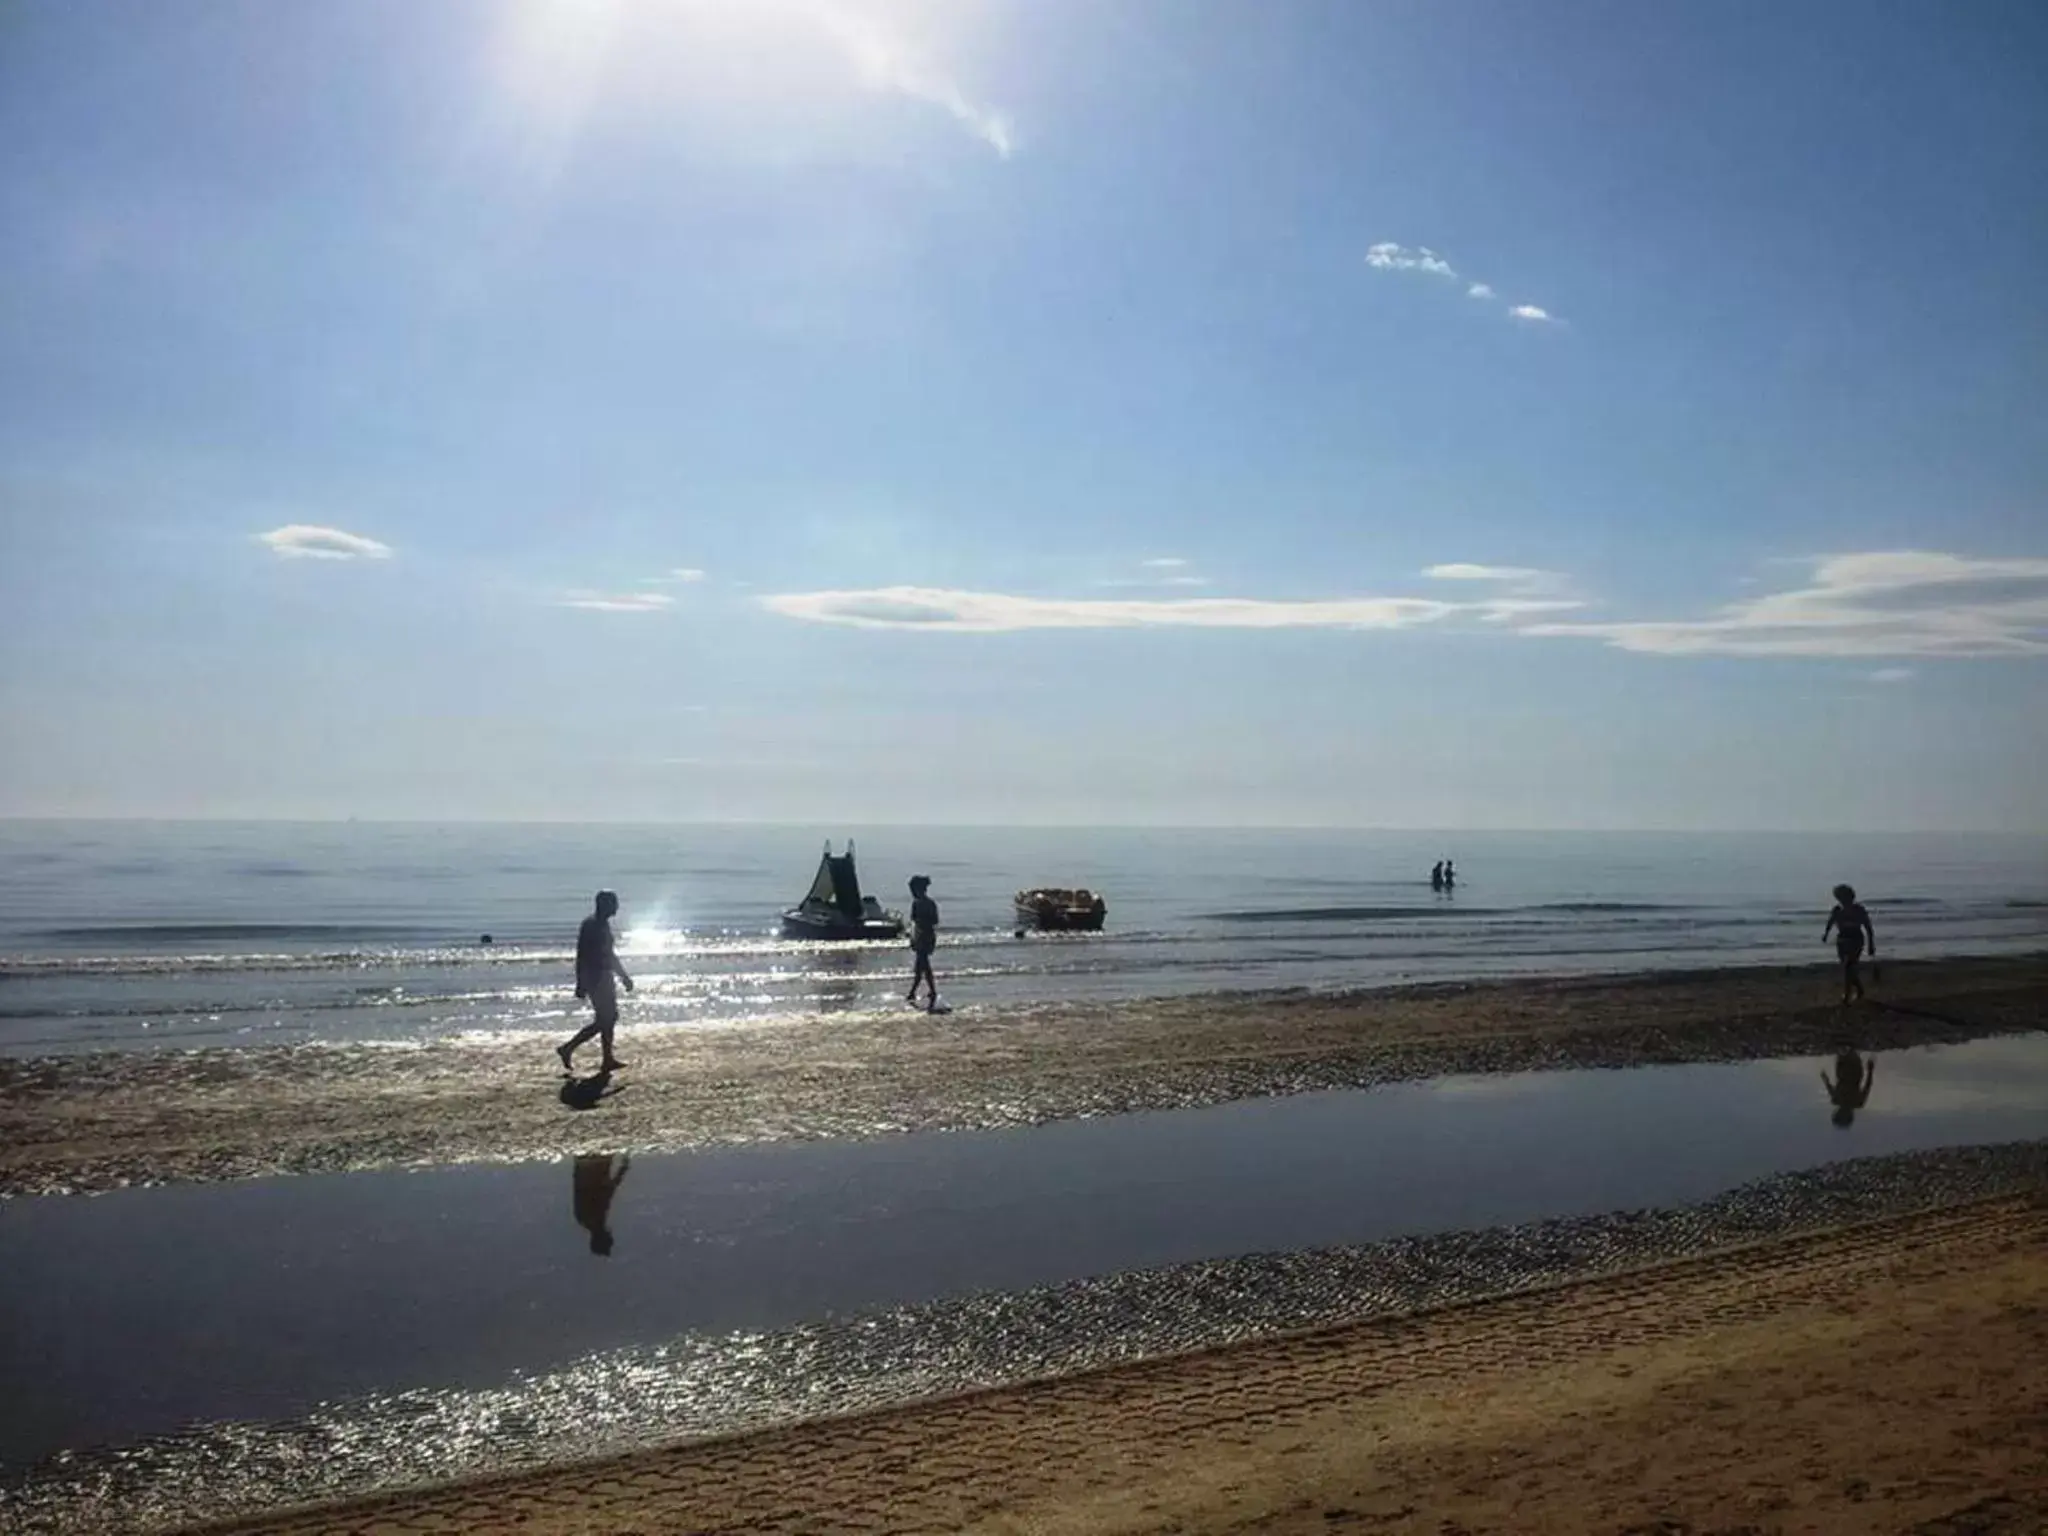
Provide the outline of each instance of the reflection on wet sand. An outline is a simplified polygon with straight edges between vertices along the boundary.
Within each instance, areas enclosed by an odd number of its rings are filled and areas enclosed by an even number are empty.
[[[817,1011],[822,1014],[849,1011],[857,1005],[859,988],[858,976],[863,958],[859,950],[829,951],[818,958],[817,964],[820,974],[816,993]]]
[[[1835,1125],[1846,1128],[1853,1122],[1855,1111],[1866,1106],[1875,1076],[1875,1058],[1866,1063],[1855,1048],[1842,1050],[1836,1057],[1834,1078],[1824,1071],[1820,1075],[1835,1111],[1831,1119]]]
[[[608,1225],[612,1199],[630,1167],[630,1156],[626,1154],[593,1154],[576,1157],[572,1168],[574,1217],[578,1225],[588,1232],[591,1252],[599,1256],[610,1256],[615,1241]]]

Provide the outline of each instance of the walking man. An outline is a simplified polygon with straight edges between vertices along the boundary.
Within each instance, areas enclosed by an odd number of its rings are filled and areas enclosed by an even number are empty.
[[[618,959],[610,919],[618,912],[618,898],[611,890],[601,890],[596,894],[594,914],[582,921],[577,944],[575,997],[591,1002],[593,1021],[557,1049],[564,1069],[573,1075],[572,1055],[577,1047],[595,1036],[601,1036],[603,1055],[599,1071],[610,1072],[626,1066],[614,1053],[614,1031],[619,1014],[615,980],[631,993],[634,983]]]
[[[906,1001],[916,1004],[920,982],[928,989],[927,1008],[937,1005],[937,993],[931,958],[935,948],[939,914],[936,902],[927,895],[931,883],[928,876],[918,874],[908,882],[913,898],[911,910],[912,933],[911,946],[914,957],[913,979]]]

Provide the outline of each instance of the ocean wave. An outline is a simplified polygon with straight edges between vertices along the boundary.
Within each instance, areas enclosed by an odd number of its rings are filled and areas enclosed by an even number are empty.
[[[1230,923],[1339,922],[1458,917],[1495,914],[1505,909],[1473,907],[1442,903],[1429,906],[1356,906],[1237,910],[1203,914],[1204,920]]]
[[[78,925],[28,930],[32,937],[77,941],[130,942],[216,942],[249,939],[289,940],[406,938],[418,935],[418,929],[406,926],[327,923],[291,923],[243,922],[235,923],[186,923]]]
[[[1608,913],[1656,912],[1681,912],[1703,910],[1694,904],[1609,901],[1569,901],[1565,902],[1536,903],[1518,910],[1593,914]]]

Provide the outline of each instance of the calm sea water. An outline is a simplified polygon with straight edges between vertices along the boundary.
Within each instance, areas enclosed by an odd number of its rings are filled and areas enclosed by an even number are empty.
[[[620,891],[622,946],[640,984],[625,1013],[632,1027],[897,1006],[908,960],[897,945],[812,946],[779,939],[777,914],[808,887],[825,832],[801,827],[0,823],[0,1054],[309,1041],[411,1042],[455,1035],[561,1031],[573,1007],[568,982],[575,929],[600,884]],[[1845,836],[888,828],[857,832],[862,883],[891,907],[907,905],[907,876],[929,872],[942,909],[941,986],[955,1007],[1294,986],[1329,988],[1424,980],[1826,959],[1819,937],[1833,882],[1851,880],[1870,904],[1884,955],[1910,957],[2048,949],[2048,839],[1927,835]],[[1014,938],[1010,895],[1021,884],[1090,885],[1109,899],[1109,928],[1101,935]],[[1429,865],[1448,854],[1459,866],[1455,896],[1430,891]]]

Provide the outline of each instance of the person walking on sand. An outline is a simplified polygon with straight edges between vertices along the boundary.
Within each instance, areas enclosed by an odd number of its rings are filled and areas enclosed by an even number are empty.
[[[1860,977],[1860,961],[1867,947],[1873,963],[1876,958],[1876,940],[1870,917],[1851,886],[1841,883],[1832,889],[1836,904],[1829,915],[1823,934],[1824,941],[1833,936],[1843,973],[1843,1004],[1863,1000],[1864,992]]]
[[[1852,1123],[1855,1111],[1866,1106],[1874,1082],[1875,1060],[1865,1063],[1854,1048],[1838,1053],[1835,1064],[1835,1078],[1831,1080],[1824,1070],[1820,1075],[1835,1110],[1831,1120],[1836,1126],[1846,1128]]]
[[[920,982],[927,987],[927,1009],[937,1006],[936,982],[931,963],[939,924],[938,904],[927,894],[931,883],[929,876],[916,875],[908,882],[913,898],[911,909],[912,932],[911,947],[914,958],[913,978],[906,1001],[916,1004]]]
[[[590,1001],[594,1020],[557,1049],[564,1069],[573,1075],[572,1055],[577,1047],[596,1036],[601,1036],[603,1055],[599,1071],[611,1072],[627,1065],[614,1054],[614,1031],[619,1016],[615,979],[630,993],[635,985],[618,958],[610,921],[620,906],[615,892],[603,889],[596,894],[594,914],[583,920],[579,932],[576,956],[575,997]]]

